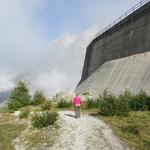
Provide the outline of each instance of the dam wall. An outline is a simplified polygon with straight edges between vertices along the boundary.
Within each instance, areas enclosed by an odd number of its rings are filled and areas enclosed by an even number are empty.
[[[141,90],[143,90],[150,94],[150,52],[144,52],[146,53],[138,54],[134,55],[123,58],[113,60],[105,62],[102,66],[97,69],[89,78],[84,81],[77,87],[76,92],[81,93],[89,92],[92,94],[93,98],[97,98],[103,91],[107,89],[107,90],[112,92],[118,95],[122,93],[127,89],[136,94],[137,93]]]
[[[138,4],[144,3],[143,5],[121,20],[117,21],[114,25],[107,28],[102,32],[96,36],[94,40],[91,42],[87,48],[84,64],[82,75],[81,79],[75,91],[79,93],[90,92],[94,98],[95,98],[106,89],[118,95],[122,93],[127,89],[135,93],[139,92],[142,89],[150,95],[150,0],[143,0]]]
[[[120,21],[109,29],[104,32],[96,37],[89,45],[87,48],[84,64],[81,80],[78,86],[85,80],[90,76],[102,65],[106,62],[112,60],[129,56],[150,51],[150,1],[148,1],[148,2],[138,9],[122,20]]]

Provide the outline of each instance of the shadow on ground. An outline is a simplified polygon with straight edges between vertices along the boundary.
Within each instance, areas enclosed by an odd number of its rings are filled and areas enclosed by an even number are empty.
[[[65,115],[73,118],[77,118],[73,115],[69,114],[64,114]]]

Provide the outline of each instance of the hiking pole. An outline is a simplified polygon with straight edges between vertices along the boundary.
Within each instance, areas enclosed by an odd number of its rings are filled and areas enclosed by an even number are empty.
[[[84,112],[83,103],[83,101],[81,105],[82,109],[82,113],[84,116]]]

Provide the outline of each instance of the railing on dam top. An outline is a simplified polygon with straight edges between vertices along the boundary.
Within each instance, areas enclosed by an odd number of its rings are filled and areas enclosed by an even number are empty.
[[[150,0],[143,0],[141,1],[133,7],[127,11],[122,15],[118,18],[103,29],[95,35],[95,38],[102,34],[103,33],[111,28],[122,20],[124,19],[131,14],[141,7],[145,5],[146,3],[150,2]]]

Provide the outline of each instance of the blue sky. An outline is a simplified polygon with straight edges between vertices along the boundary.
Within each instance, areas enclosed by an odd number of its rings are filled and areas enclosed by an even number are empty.
[[[39,12],[37,11],[36,17],[40,20],[45,24],[46,32],[46,36],[48,39],[52,39],[56,37],[65,32],[78,33],[83,31],[94,24],[98,24],[100,28],[104,27],[122,14],[130,8],[139,2],[139,0],[109,0],[44,0],[44,4],[43,8]]]

